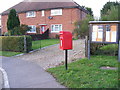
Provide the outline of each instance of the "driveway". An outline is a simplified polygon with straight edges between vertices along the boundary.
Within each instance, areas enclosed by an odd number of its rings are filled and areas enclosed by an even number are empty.
[[[54,45],[44,48],[43,48],[37,51],[30,53],[20,56],[19,56],[13,58],[19,59],[26,60],[37,64],[43,68],[46,69],[57,66],[63,63],[64,61],[64,51],[59,49],[59,44],[55,45]],[[69,50],[68,53],[68,62],[71,62],[77,59],[84,58],[85,56],[85,52],[84,54],[85,50],[85,40],[81,39],[77,40],[74,40],[73,43],[73,50]]]

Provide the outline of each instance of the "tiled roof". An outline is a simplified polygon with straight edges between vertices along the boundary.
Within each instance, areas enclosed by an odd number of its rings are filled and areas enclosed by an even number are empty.
[[[41,2],[32,2],[36,0],[26,0],[28,1],[24,0],[26,1],[21,2],[18,4],[14,6],[3,12],[2,11],[2,15],[8,14],[11,9],[15,9],[17,12],[18,13],[29,11],[31,11],[36,10],[34,11],[43,10],[49,9],[64,8],[75,8],[75,7],[83,9],[85,11],[87,10],[85,10],[78,5],[78,4],[71,0],[67,0],[70,2],[60,2],[62,1],[58,2],[60,0],[57,0],[57,2],[52,2],[53,1],[51,0],[51,2],[43,2],[45,0],[41,0],[43,1]],[[56,0],[53,0],[54,1]]]

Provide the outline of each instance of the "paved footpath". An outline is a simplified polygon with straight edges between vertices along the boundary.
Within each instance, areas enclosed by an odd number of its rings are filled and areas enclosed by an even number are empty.
[[[2,73],[0,70],[0,90],[2,89],[3,82]]]
[[[65,88],[65,87],[56,82],[52,75],[51,75],[43,70],[43,68],[42,68],[36,64],[26,61],[20,59],[16,59],[11,57],[11,58],[6,57],[2,57],[2,67],[4,68],[8,75],[9,85],[10,83],[10,88]]]

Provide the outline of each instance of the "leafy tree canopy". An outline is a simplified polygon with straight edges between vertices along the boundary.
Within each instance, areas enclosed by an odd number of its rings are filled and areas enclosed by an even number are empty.
[[[106,21],[116,21],[120,20],[119,18],[120,18],[118,13],[119,13],[118,9],[119,11],[119,7],[117,6],[111,6],[110,10],[107,11],[105,16],[104,14],[101,18],[101,20]]]
[[[109,21],[107,20],[111,21],[115,21],[120,20],[119,14],[120,12],[120,2],[107,2],[103,7],[103,9],[101,11],[101,20],[105,21]]]
[[[120,5],[120,3],[118,2],[107,2],[103,7],[101,11],[101,16],[108,14],[107,13],[111,8],[111,6],[116,6]]]
[[[77,37],[78,36],[80,35],[81,38],[85,38],[85,36],[88,36],[89,30],[89,21],[93,21],[94,20],[93,16],[89,15],[87,15],[87,16],[84,20],[75,22],[75,26],[76,28],[74,30],[74,35],[75,33]]]
[[[88,10],[90,15],[93,16],[93,12],[91,8],[83,6],[81,7],[84,8]]]
[[[91,16],[93,16],[93,12],[91,8],[87,7],[86,8],[89,12]]]

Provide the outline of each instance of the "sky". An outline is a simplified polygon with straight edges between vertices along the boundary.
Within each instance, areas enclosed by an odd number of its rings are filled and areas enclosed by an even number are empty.
[[[73,0],[82,6],[84,6],[92,8],[94,16],[95,17],[100,17],[100,11],[103,7],[104,4],[106,4],[106,2],[111,1],[120,1],[120,0]],[[24,0],[0,0],[0,13],[1,13],[11,7],[17,4],[22,1]],[[43,1],[44,1],[45,0],[43,0]]]

